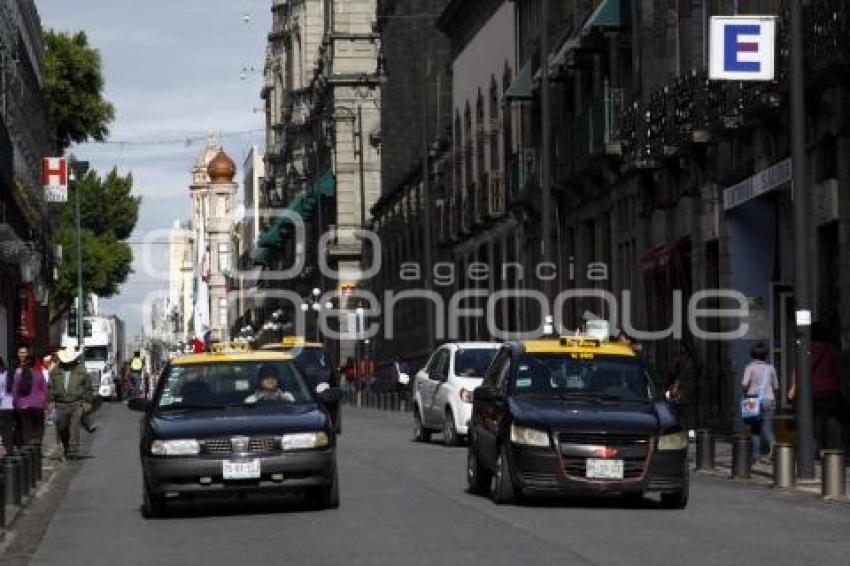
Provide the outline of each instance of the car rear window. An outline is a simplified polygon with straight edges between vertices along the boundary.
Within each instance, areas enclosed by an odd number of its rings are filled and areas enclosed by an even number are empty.
[[[292,362],[255,362],[231,362],[211,364],[174,365],[168,367],[159,385],[155,399],[156,405],[159,409],[178,408],[185,406],[200,407],[204,406],[221,407],[244,406],[247,399],[260,389],[260,375],[271,373],[277,377],[279,391],[290,394],[288,403],[303,404],[312,402],[312,398],[302,377]]]
[[[459,349],[455,355],[455,375],[462,377],[472,377],[483,378],[486,371],[498,351],[497,348],[473,348],[469,349]]]
[[[598,356],[587,359],[577,358],[561,354],[524,354],[519,359],[512,381],[512,388],[515,393],[588,396],[627,400],[650,400],[658,398],[657,391],[654,383],[643,364],[636,360],[617,357],[606,357]]]

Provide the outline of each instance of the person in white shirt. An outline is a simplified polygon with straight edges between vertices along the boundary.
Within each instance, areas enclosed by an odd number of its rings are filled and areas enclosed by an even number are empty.
[[[776,371],[773,365],[767,362],[768,350],[765,344],[759,343],[751,349],[751,362],[746,366],[741,384],[744,390],[745,397],[755,398],[759,405],[759,414],[755,417],[744,420],[750,427],[752,439],[752,452],[754,461],[762,457],[762,439],[768,445],[767,461],[772,457],[775,440],[773,429],[773,418],[776,408],[776,397],[779,386]]]

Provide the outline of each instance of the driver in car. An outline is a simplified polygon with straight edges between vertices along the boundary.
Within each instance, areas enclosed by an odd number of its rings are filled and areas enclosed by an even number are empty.
[[[254,393],[245,399],[245,403],[250,404],[277,402],[295,403],[295,397],[291,392],[280,390],[278,377],[275,368],[271,366],[262,366],[259,373],[260,379],[260,388]]]

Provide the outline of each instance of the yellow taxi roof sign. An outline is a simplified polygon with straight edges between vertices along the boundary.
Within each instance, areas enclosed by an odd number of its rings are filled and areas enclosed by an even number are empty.
[[[301,346],[305,344],[306,340],[304,336],[287,336],[283,338],[281,343],[285,346],[293,347],[296,346]]]
[[[227,341],[222,343],[214,343],[211,347],[211,352],[220,354],[223,353],[231,353],[238,352],[242,353],[251,351],[251,347],[248,343],[236,342],[228,343]]]
[[[551,353],[605,355],[635,357],[637,354],[630,343],[617,341],[603,341],[596,338],[578,335],[580,336],[562,336],[555,340],[551,339],[530,340],[522,343],[527,353]]]

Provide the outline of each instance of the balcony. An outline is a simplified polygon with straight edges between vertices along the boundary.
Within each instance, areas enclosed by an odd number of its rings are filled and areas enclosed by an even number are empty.
[[[573,147],[574,170],[580,170],[593,158],[604,155],[622,155],[622,150],[619,135],[623,96],[622,90],[605,85],[602,97],[592,101],[588,110],[576,118],[574,131],[575,141]]]

